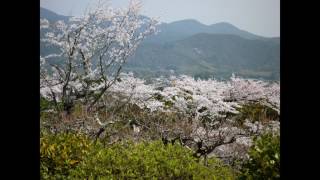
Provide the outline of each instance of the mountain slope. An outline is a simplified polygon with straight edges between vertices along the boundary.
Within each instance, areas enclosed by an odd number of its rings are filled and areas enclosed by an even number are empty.
[[[159,43],[165,43],[183,39],[189,36],[191,36],[200,33],[223,34],[228,34],[237,35],[244,38],[251,39],[262,39],[265,37],[258,36],[243,30],[241,30],[231,24],[224,22],[213,24],[209,26],[203,24],[195,20],[180,20],[182,21],[178,21],[170,23],[163,23],[158,26],[158,29],[161,31],[156,35],[152,36],[146,39],[146,42]]]
[[[230,76],[233,72],[243,76],[249,77],[271,79],[278,79],[280,67],[280,45],[272,41],[266,41],[257,39],[251,40],[234,35],[220,34],[214,34],[200,33],[182,40],[164,44],[150,43],[146,43],[140,46],[135,54],[129,61],[127,67],[128,70],[135,70],[138,72],[139,67],[143,67],[144,71],[148,70],[151,72],[162,72],[164,75],[173,70],[177,73],[182,73],[202,77],[209,77],[214,76],[220,78],[225,78]]]
[[[46,18],[48,21],[53,22],[60,20],[67,21],[68,21],[69,17],[67,16],[60,15],[56,13],[45,8],[40,7],[40,18]]]

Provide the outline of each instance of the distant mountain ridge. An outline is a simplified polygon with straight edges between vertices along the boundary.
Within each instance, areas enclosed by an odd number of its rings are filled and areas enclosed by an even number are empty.
[[[141,45],[133,56],[129,60],[127,65],[128,69],[134,69],[136,73],[145,71],[146,75],[148,71],[159,74],[157,75],[166,74],[173,70],[178,74],[186,74],[198,77],[205,78],[213,76],[217,78],[228,78],[233,73],[246,77],[254,78],[273,79],[278,79],[280,68],[280,48],[278,44],[271,41],[253,40],[240,37],[241,36],[226,34],[216,34],[200,33],[184,39],[165,44],[149,43],[145,43]]]
[[[217,78],[228,78],[233,73],[241,75],[245,77],[254,78],[273,79],[278,80],[280,75],[280,37],[268,38],[262,37],[240,29],[228,23],[224,22],[209,25],[205,25],[195,20],[188,19],[169,23],[163,23],[158,26],[160,33],[149,37],[141,44],[134,55],[129,60],[124,69],[126,71],[132,71],[141,76],[145,77],[152,76],[167,75],[173,72],[176,74],[186,74],[197,77],[207,78],[213,76]],[[70,17],[59,15],[49,10],[42,8],[40,10],[40,17],[48,19],[49,21],[66,20]],[[50,51],[42,43],[41,48],[41,54],[45,54]],[[142,18],[148,18],[143,15]]]
[[[171,33],[172,34],[179,33],[181,37],[177,38],[169,39],[172,41],[185,38],[184,37],[193,35],[198,33],[202,33],[225,34],[229,34],[238,35],[245,38],[252,39],[263,39],[267,37],[265,37],[256,35],[247,31],[242,30],[231,24],[226,22],[221,22],[210,25],[206,25],[196,20],[192,19],[187,19],[168,23],[161,23],[157,28],[161,31],[156,35],[149,39],[155,38],[156,40],[160,39],[164,36],[163,34]],[[40,7],[40,17],[46,18],[50,21],[62,20],[66,21],[71,17],[69,16],[60,15],[50,10]],[[149,17],[143,16],[141,18],[147,18]]]
[[[68,16],[60,15],[52,11],[45,8],[40,7],[40,18],[46,18],[48,21],[53,22],[60,20],[69,21],[67,20],[71,17]]]
[[[161,43],[170,42],[178,40],[200,33],[224,34],[230,34],[237,35],[244,38],[251,39],[263,39],[264,37],[256,35],[240,29],[236,27],[229,23],[223,22],[218,23],[210,25],[205,25],[195,20],[190,19],[184,20],[183,20],[170,23],[163,23],[158,26],[158,29],[161,31],[156,36],[152,36],[146,40],[149,42],[154,42]]]

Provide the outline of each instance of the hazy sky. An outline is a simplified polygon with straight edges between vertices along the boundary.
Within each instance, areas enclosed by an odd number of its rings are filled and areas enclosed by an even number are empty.
[[[269,37],[280,36],[280,0],[141,0],[143,5],[142,14],[152,17],[159,17],[161,22],[171,22],[184,19],[195,19],[204,24],[208,25],[220,22],[228,22],[236,26],[241,29],[251,32],[255,34]],[[88,5],[97,1],[98,0],[41,0],[41,6],[63,15],[74,15],[76,16],[82,14]],[[129,0],[110,0],[111,4],[116,7],[124,7],[128,5]]]

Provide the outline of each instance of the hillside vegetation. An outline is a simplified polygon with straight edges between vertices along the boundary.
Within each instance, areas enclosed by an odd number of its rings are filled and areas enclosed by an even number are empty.
[[[155,43],[145,40],[157,33],[158,22],[154,19],[140,16],[141,4],[132,0],[128,8],[116,9],[102,3],[82,17],[71,17],[64,22],[52,13],[47,13],[52,19],[41,18],[40,23],[42,47],[40,57],[40,171],[41,179],[231,179],[280,179],[280,146],[279,142],[280,118],[280,81],[268,81],[246,78],[235,75],[223,80],[208,77],[206,73],[219,72],[226,75],[232,71],[241,71],[256,76],[257,70],[269,75],[271,66],[276,66],[276,61],[272,61],[265,56],[277,58],[273,53],[275,40],[265,40],[242,31],[242,36],[226,34],[208,34],[200,33],[169,43]],[[124,70],[131,66],[138,72],[128,73]],[[221,24],[223,29],[235,29],[226,24]],[[133,61],[131,57],[139,57],[140,61]],[[136,74],[140,72],[147,73],[151,71],[156,74]],[[158,74],[154,67],[160,68],[162,72]],[[191,34],[196,29],[189,29]],[[259,57],[253,52],[259,52]]]

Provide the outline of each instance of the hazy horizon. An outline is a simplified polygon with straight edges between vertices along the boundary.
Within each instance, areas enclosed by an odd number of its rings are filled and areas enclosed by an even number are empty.
[[[241,2],[237,0],[204,0],[200,1],[190,0],[163,0],[159,1],[151,0],[142,0],[143,7],[141,14],[150,17],[158,17],[161,22],[169,23],[180,20],[193,19],[198,21],[203,24],[209,25],[224,22],[229,23],[241,29],[257,35],[268,37],[280,37],[280,0],[242,0]],[[78,16],[82,14],[88,5],[96,2],[98,0],[41,0],[40,3],[41,7],[48,9],[58,14],[69,16]],[[110,2],[112,6],[119,7],[127,7],[129,0],[111,0]]]

